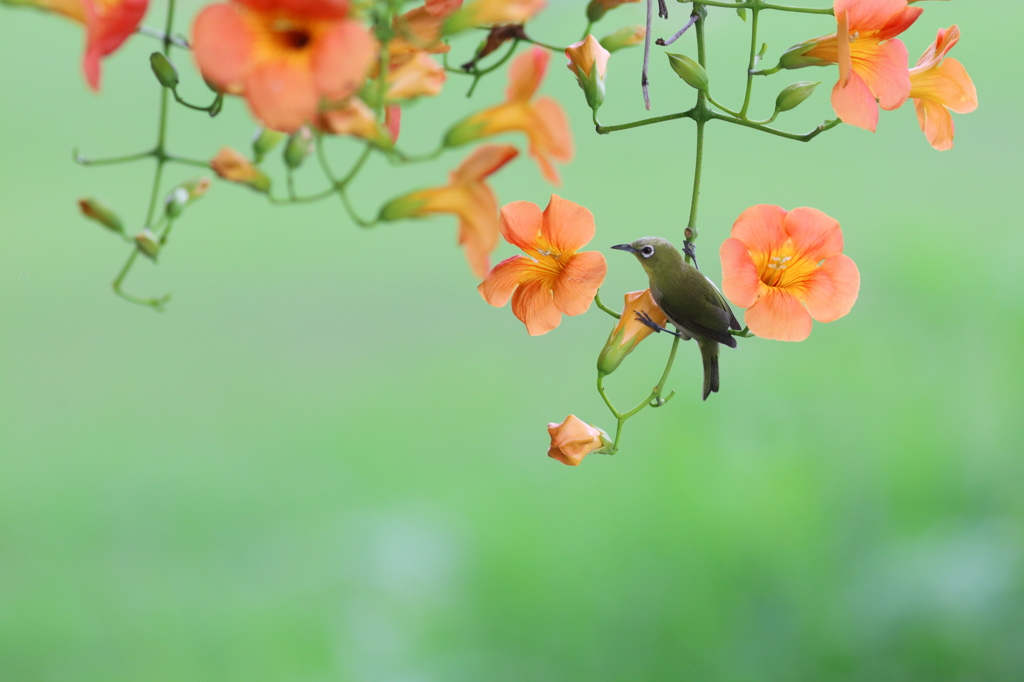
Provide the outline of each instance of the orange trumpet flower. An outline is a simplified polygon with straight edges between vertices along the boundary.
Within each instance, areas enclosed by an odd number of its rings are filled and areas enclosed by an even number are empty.
[[[607,452],[613,447],[607,433],[600,429],[584,422],[574,415],[570,415],[561,423],[549,423],[547,427],[551,440],[548,455],[564,464],[571,466],[578,466],[586,455],[596,452]]]
[[[361,89],[377,52],[376,42],[359,22],[348,18],[349,0],[232,0],[207,6],[196,18],[193,28],[193,52],[204,78],[224,92],[245,96],[254,116],[269,128],[292,133],[315,117],[322,100],[339,101]]]
[[[607,272],[604,255],[595,251],[576,253],[596,235],[593,214],[584,207],[553,194],[544,213],[532,202],[518,201],[506,205],[501,211],[501,232],[505,240],[523,250],[527,254],[513,256],[499,263],[477,288],[488,304],[501,308],[511,297],[513,314],[525,324],[530,335],[545,334],[560,324],[562,314],[579,315],[588,309]]]
[[[445,142],[446,146],[458,146],[471,141],[509,131],[520,131],[526,134],[529,141],[529,153],[535,158],[545,178],[556,185],[560,182],[559,174],[552,161],[568,162],[573,157],[573,142],[570,128],[564,111],[554,99],[547,97],[532,99],[544,78],[550,55],[542,48],[534,47],[515,59],[509,70],[510,83],[506,93],[506,102],[473,115],[456,124],[446,135]]]
[[[486,275],[489,267],[489,255],[497,245],[499,232],[497,203],[493,190],[485,183],[486,179],[518,155],[516,148],[510,145],[484,145],[475,150],[451,175],[449,185],[418,191],[393,200],[383,207],[380,214],[381,220],[392,220],[438,213],[451,213],[459,218],[458,243],[465,248],[466,258],[474,274],[481,279]]]
[[[92,90],[99,91],[101,81],[101,60],[114,52],[136,31],[148,8],[148,0],[5,0],[4,4],[23,5],[59,14],[84,25],[86,30],[86,46],[82,61],[82,67],[87,83]]]
[[[977,108],[977,94],[975,86],[961,63],[955,59],[945,56],[959,40],[960,34],[958,26],[954,25],[947,29],[939,29],[935,42],[929,47],[910,71],[911,88],[910,97],[913,101],[921,129],[925,134],[930,144],[936,149],[942,151],[953,148],[954,125],[950,110],[959,113],[969,113]]]
[[[907,66],[908,54],[904,43],[896,38],[914,23],[923,10],[908,6],[907,0],[835,0],[833,9],[837,22],[836,33],[799,44],[787,50],[780,61],[782,68],[798,68],[815,65],[838,64],[840,77],[832,92],[832,104],[836,114],[846,123],[872,131],[877,127],[879,105],[886,110],[896,109],[906,101],[910,92],[910,79]]]
[[[811,333],[812,319],[822,322],[833,321],[847,314],[857,299],[860,281],[859,272],[854,262],[843,254],[843,238],[839,223],[820,211],[810,208],[797,208],[788,212],[775,205],[756,205],[744,211],[734,224],[730,236],[720,248],[723,276],[723,292],[735,305],[746,308],[745,321],[751,332],[764,338],[788,341],[803,341]]]

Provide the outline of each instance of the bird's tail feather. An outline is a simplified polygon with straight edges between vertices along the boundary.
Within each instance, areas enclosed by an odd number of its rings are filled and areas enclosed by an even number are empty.
[[[702,356],[704,376],[703,391],[702,399],[706,400],[711,392],[719,392],[719,384],[718,343],[713,341],[699,343]]]

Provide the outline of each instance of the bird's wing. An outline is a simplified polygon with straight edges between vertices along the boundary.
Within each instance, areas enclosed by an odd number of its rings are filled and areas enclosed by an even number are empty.
[[[718,306],[729,314],[729,328],[736,330],[741,330],[742,328],[730,306],[727,300],[711,279],[706,277],[707,280],[711,285],[715,292],[717,300]]]

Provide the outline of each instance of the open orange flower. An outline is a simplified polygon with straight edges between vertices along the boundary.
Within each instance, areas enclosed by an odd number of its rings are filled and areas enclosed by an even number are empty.
[[[100,90],[101,76],[101,59],[113,53],[136,31],[148,8],[148,0],[12,0],[6,0],[6,4],[23,5],[59,14],[84,25],[86,30],[86,49],[81,63],[87,84],[95,91]]]
[[[854,262],[842,253],[843,235],[838,222],[820,211],[810,208],[797,208],[788,212],[775,205],[756,205],[744,211],[737,220],[720,250],[723,274],[723,292],[735,305],[746,308],[745,321],[751,332],[764,338],[788,341],[802,341],[811,333],[812,319],[822,322],[830,322],[846,315],[857,299],[860,281],[859,272]]]
[[[425,50],[431,53],[445,53],[449,51],[449,46],[442,42],[444,25],[448,17],[462,6],[462,0],[427,0],[425,5],[415,8],[397,17],[394,22],[395,36],[388,47],[392,58],[410,51]]]
[[[548,52],[535,46],[515,59],[509,70],[510,83],[506,93],[506,102],[473,115],[456,124],[446,135],[445,142],[446,146],[458,146],[471,141],[509,131],[521,131],[528,136],[530,154],[535,158],[545,178],[555,184],[559,184],[560,176],[552,161],[568,162],[573,157],[573,141],[567,118],[561,106],[552,98],[544,97],[531,101],[545,75],[549,59]]]
[[[548,456],[570,466],[578,466],[586,455],[595,452],[607,452],[613,447],[607,433],[600,429],[584,422],[574,415],[570,415],[561,423],[549,423],[547,428],[551,439]]]
[[[320,112],[313,121],[313,125],[320,131],[335,135],[346,135],[363,139],[383,149],[390,149],[398,137],[401,109],[396,105],[385,107],[385,118],[383,124],[365,103],[357,97],[351,97],[343,102],[329,106]]]
[[[589,307],[607,272],[604,255],[595,251],[576,253],[594,237],[595,225],[592,213],[584,207],[553,194],[543,214],[537,205],[523,201],[512,202],[501,209],[501,232],[505,240],[523,250],[527,255],[517,255],[500,262],[477,288],[487,303],[497,307],[505,306],[511,296],[513,313],[525,324],[530,335],[542,335],[558,326],[563,313],[570,316],[584,313]]]
[[[846,123],[872,131],[876,129],[878,118],[878,105],[887,110],[896,109],[905,102],[910,92],[910,81],[907,64],[908,54],[903,42],[895,38],[911,26],[923,10],[908,6],[907,0],[835,0],[833,9],[837,22],[837,33],[807,41],[789,49],[779,62],[783,68],[798,68],[811,65],[838,64],[840,77],[832,92],[832,105],[837,115]]]
[[[204,78],[222,91],[246,97],[254,116],[267,127],[292,133],[315,117],[321,100],[340,101],[361,88],[376,54],[376,43],[363,26],[348,18],[349,0],[234,0],[207,6],[196,18],[193,28],[193,52]]]
[[[518,155],[516,148],[510,145],[484,145],[475,150],[451,175],[449,185],[418,191],[393,200],[381,208],[380,219],[392,220],[438,213],[450,213],[459,217],[458,243],[465,248],[466,258],[474,274],[481,279],[486,275],[489,267],[489,255],[497,245],[499,232],[497,203],[494,193],[485,182],[486,178],[498,170]]]
[[[959,113],[969,113],[977,108],[977,95],[975,86],[961,63],[955,59],[945,56],[959,40],[960,34],[958,26],[954,25],[947,29],[939,29],[934,43],[929,47],[910,71],[911,89],[910,96],[913,100],[919,123],[929,142],[935,149],[943,151],[953,147],[954,125],[950,110]]]

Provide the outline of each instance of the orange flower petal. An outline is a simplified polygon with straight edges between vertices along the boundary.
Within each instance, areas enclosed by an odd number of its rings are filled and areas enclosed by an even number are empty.
[[[464,183],[480,181],[495,172],[518,155],[518,150],[512,145],[482,145],[463,161],[453,174],[453,180]]]
[[[265,13],[287,13],[303,17],[328,20],[345,18],[350,10],[350,2],[346,0],[232,0],[255,11]]]
[[[960,31],[957,25],[953,25],[948,29],[938,29],[936,39],[926,50],[918,61],[916,67],[912,71],[924,68],[926,69],[938,65],[946,55],[959,40],[960,36]]]
[[[833,87],[831,100],[834,111],[845,123],[866,129],[872,132],[876,130],[879,115],[877,103],[874,96],[865,82],[854,70],[844,87],[842,79]]]
[[[497,245],[499,234],[497,200],[489,187],[482,182],[462,186],[466,199],[466,205],[457,213],[460,218],[458,234],[458,244],[464,247],[467,260],[475,276],[481,279],[486,277],[489,267],[489,255]]]
[[[335,25],[317,41],[316,49],[312,56],[312,68],[317,90],[328,99],[340,100],[356,92],[364,83],[368,72],[375,58],[377,50],[377,43],[357,21],[343,21]]]
[[[500,211],[501,233],[505,240],[525,251],[536,249],[536,244],[544,218],[540,208],[531,202],[521,201],[514,201],[504,206]]]
[[[553,292],[555,306],[563,313],[570,316],[582,314],[588,310],[597,290],[603,282],[607,272],[607,264],[604,256],[596,250],[575,254],[569,261],[554,283]]]
[[[496,307],[501,307],[505,305],[516,289],[528,274],[533,263],[531,259],[520,255],[515,255],[497,264],[478,287],[478,291],[487,303]]]
[[[534,102],[532,128],[526,131],[530,140],[530,153],[537,161],[545,178],[556,185],[560,184],[560,175],[548,158],[563,162],[571,161],[574,154],[573,140],[568,119],[560,104],[551,98],[543,97]]]
[[[946,58],[939,66],[916,73],[911,72],[911,97],[915,99],[925,99],[937,102],[957,113],[969,113],[977,109],[977,93],[973,82],[960,62],[953,58]]]
[[[792,240],[798,256],[815,262],[842,253],[843,247],[843,238],[839,222],[826,214],[816,209],[804,207],[794,209],[787,214],[784,221],[784,229]]]
[[[293,133],[309,120],[313,118],[317,112],[318,100],[312,73],[298,65],[284,61],[264,63],[256,68],[247,76],[245,87],[248,99],[253,113],[266,127],[288,133]]]
[[[100,60],[115,51],[134,33],[145,14],[149,0],[83,0],[87,34],[85,51],[82,64],[87,82],[93,90],[99,90],[101,73]]]
[[[944,151],[951,149],[953,144],[955,125],[949,110],[940,103],[925,99],[914,99],[914,105],[920,127],[925,134],[930,145],[937,150]]]
[[[777,205],[762,205],[753,206],[743,211],[734,224],[731,231],[731,237],[738,239],[752,252],[765,253],[776,251],[785,243],[788,237],[783,227],[786,211]]]
[[[862,78],[881,107],[886,110],[893,110],[903,105],[910,93],[910,79],[907,64],[909,56],[905,45],[897,38],[882,43],[871,45],[869,49],[861,49],[857,43],[854,52],[854,69]]]
[[[757,268],[745,244],[737,238],[727,238],[720,247],[720,257],[722,265],[722,290],[729,300],[739,307],[748,308],[756,301],[761,284]]]
[[[543,213],[541,231],[542,236],[557,251],[566,255],[574,253],[592,240],[596,230],[593,214],[582,206],[552,193],[549,204]]]
[[[807,284],[804,299],[809,315],[819,322],[830,322],[846,315],[855,303],[858,296],[860,281],[859,271],[853,260],[844,255],[836,255],[825,260],[823,264],[815,270]]]
[[[877,31],[886,27],[894,16],[900,17],[907,8],[907,0],[835,0],[833,7],[834,15],[847,14],[850,28],[856,31]],[[920,13],[919,8],[916,13]]]
[[[848,11],[836,11],[837,23],[836,46],[836,58],[840,74],[839,83],[845,87],[849,80],[852,69],[852,63],[850,43],[847,37],[849,34],[849,22]],[[818,48],[825,48],[825,45],[819,45]],[[820,58],[828,58],[824,56]]]
[[[766,287],[766,291],[745,313],[745,322],[752,333],[762,338],[786,341],[801,341],[807,338],[811,332],[812,322],[811,316],[798,299],[787,291]]]
[[[512,311],[526,326],[528,332],[531,336],[542,335],[557,327],[560,323],[562,315],[555,304],[549,282],[542,279],[531,279],[522,283],[516,290],[512,297]]]
[[[194,21],[192,48],[198,66],[204,78],[225,92],[239,93],[243,88],[244,79],[250,64],[253,46],[253,39],[244,22],[234,7],[226,4],[214,4],[203,9]]]
[[[506,97],[508,101],[528,101],[536,91],[545,75],[549,59],[548,51],[536,46],[516,57],[509,69],[510,83],[506,91]]]

